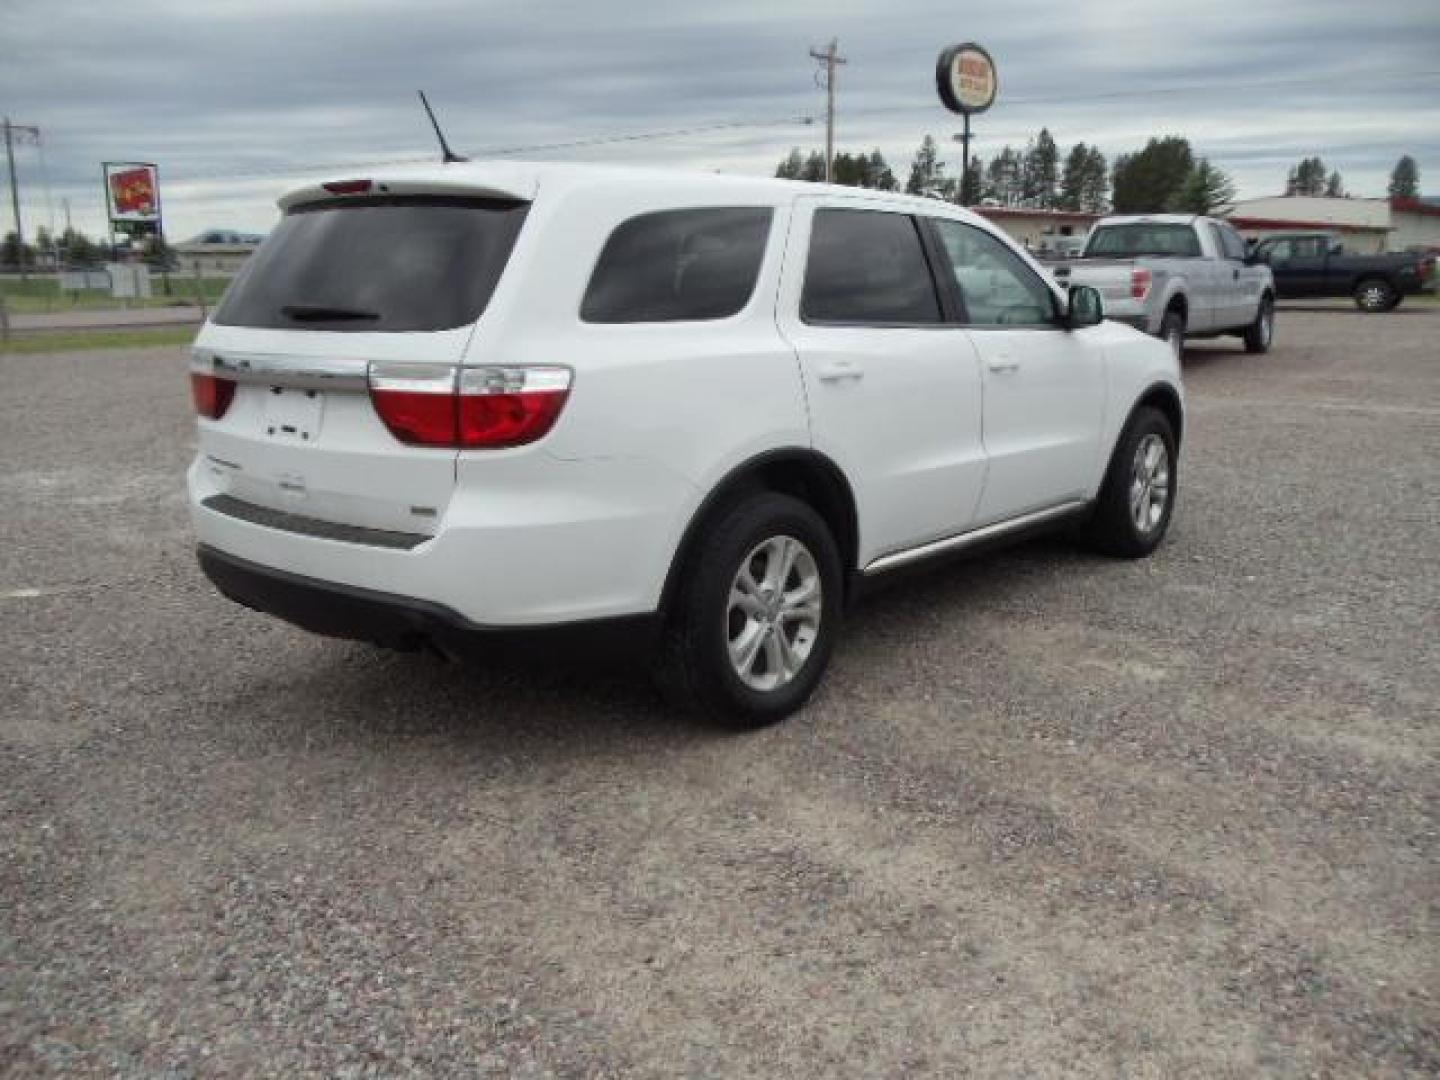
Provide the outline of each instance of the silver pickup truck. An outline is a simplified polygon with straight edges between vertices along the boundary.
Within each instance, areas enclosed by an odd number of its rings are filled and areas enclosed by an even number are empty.
[[[1273,341],[1275,288],[1270,268],[1248,254],[1243,240],[1226,221],[1185,213],[1105,217],[1092,229],[1080,258],[1052,263],[1050,269],[1061,286],[1088,285],[1102,292],[1107,319],[1125,322],[1168,342],[1179,357],[1185,339],[1231,335],[1242,337],[1248,353],[1265,353]]]

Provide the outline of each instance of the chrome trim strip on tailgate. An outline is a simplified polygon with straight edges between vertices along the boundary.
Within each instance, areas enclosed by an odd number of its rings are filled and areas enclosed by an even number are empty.
[[[398,550],[410,550],[432,539],[430,535],[378,529],[335,523],[255,505],[226,494],[215,494],[203,500],[200,505],[210,510],[248,523],[317,538]]]
[[[977,543],[1034,525],[1038,525],[1082,509],[1088,504],[1083,500],[1073,500],[1061,504],[995,523],[970,531],[883,556],[872,561],[863,568],[863,574],[870,575],[886,571],[934,556],[959,550]]]
[[[191,370],[203,374],[209,374],[241,383],[309,390],[367,390],[368,363],[362,360],[314,358],[302,359],[228,353],[211,355],[208,362],[199,353],[195,356]]]

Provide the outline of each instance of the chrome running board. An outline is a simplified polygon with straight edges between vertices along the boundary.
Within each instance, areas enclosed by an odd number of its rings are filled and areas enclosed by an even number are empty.
[[[873,560],[863,568],[862,574],[870,575],[884,572],[932,557],[957,551],[973,545],[1080,511],[1088,505],[1085,500],[1072,500],[1061,504],[991,524],[966,532],[882,556]]]

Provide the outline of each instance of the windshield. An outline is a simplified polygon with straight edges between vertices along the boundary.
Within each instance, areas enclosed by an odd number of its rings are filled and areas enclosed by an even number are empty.
[[[1157,223],[1130,223],[1101,226],[1092,233],[1085,251],[1086,256],[1117,256],[1126,257],[1143,255],[1197,257],[1201,254],[1198,238],[1194,228],[1189,224]]]
[[[472,324],[482,314],[503,270],[530,204],[511,200],[429,196],[336,199],[292,207],[248,262],[215,315],[215,323],[234,326],[351,332],[444,330]]]

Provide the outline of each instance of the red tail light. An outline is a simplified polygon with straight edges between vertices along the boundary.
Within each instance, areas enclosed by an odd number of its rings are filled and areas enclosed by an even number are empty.
[[[1131,298],[1142,302],[1147,296],[1152,284],[1152,273],[1148,268],[1137,267],[1132,269],[1131,278]]]
[[[229,408],[234,396],[236,385],[233,381],[208,374],[191,372],[192,396],[197,414],[208,419],[217,420],[222,418]]]
[[[523,445],[541,438],[553,427],[567,400],[571,381],[570,369],[558,367],[484,367],[466,369],[461,373],[459,390],[458,443],[466,447],[509,447]]]
[[[395,437],[410,445],[476,448],[499,448],[523,445],[541,438],[552,428],[568,397],[572,373],[562,367],[488,367],[460,369],[404,364],[376,363],[370,369],[371,398],[379,416]]]

